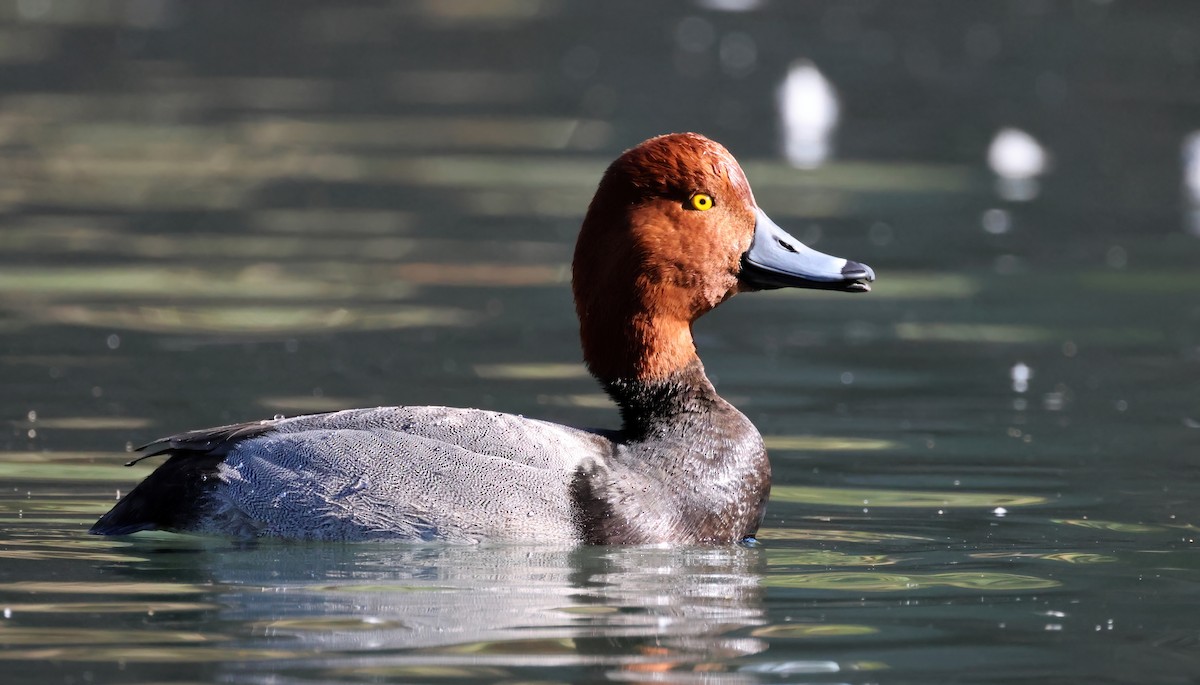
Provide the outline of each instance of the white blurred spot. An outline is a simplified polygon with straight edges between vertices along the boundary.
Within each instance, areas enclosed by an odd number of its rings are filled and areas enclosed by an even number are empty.
[[[789,163],[798,168],[814,168],[824,162],[830,154],[832,134],[836,128],[840,114],[840,107],[836,91],[814,64],[808,61],[801,61],[792,64],[778,91],[780,114],[784,140],[784,154]]]
[[[987,157],[989,166],[998,177],[997,190],[1004,199],[1015,201],[1026,201],[1035,198],[1040,190],[1036,179],[1048,168],[1048,156],[1042,145],[1030,134],[1015,128],[1004,128],[997,133],[990,144]]]
[[[1196,131],[1185,137],[1181,149],[1181,153],[1183,164],[1183,179],[1188,198],[1191,202],[1200,203],[1200,131]]]
[[[1183,167],[1183,180],[1185,200],[1185,224],[1190,232],[1200,237],[1200,131],[1196,131],[1185,137],[1181,147],[1181,155]]]
[[[1013,128],[1004,128],[996,134],[988,150],[988,162],[993,171],[1000,176],[1010,178],[1029,178],[1039,175],[1046,170],[1046,153],[1038,141],[1026,132]]]
[[[993,510],[993,514],[998,517],[1002,517],[1006,516],[1008,512],[1006,508],[1002,507],[997,507]]]
[[[1023,393],[1028,391],[1029,381],[1033,375],[1032,369],[1022,362],[1018,362],[1011,368],[1010,373],[1012,384],[1012,388],[1014,392]]]

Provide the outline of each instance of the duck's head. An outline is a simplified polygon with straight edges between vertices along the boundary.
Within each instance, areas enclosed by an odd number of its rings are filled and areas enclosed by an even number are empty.
[[[577,242],[573,264],[573,286],[585,357],[590,369],[603,381],[626,379],[648,381],[667,377],[696,359],[690,328],[695,319],[738,292],[789,287],[866,292],[875,274],[865,265],[812,250],[777,226],[757,205],[745,175],[732,155],[720,144],[694,133],[657,136],[625,152],[609,166],[589,207]]]

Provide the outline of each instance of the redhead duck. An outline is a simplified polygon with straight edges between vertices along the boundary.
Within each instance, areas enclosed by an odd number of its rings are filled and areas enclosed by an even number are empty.
[[[875,275],[868,266],[811,250],[776,225],[757,205],[742,169],[725,147],[700,135],[687,133],[655,137],[623,153],[606,171],[585,216],[574,253],[572,282],[586,365],[621,410],[621,430],[584,430],[492,411],[438,407],[379,407],[246,423],[183,433],[147,444],[148,456],[166,454],[170,457],[92,526],[92,534],[119,535],[154,529],[252,537],[333,540],[388,539],[463,542],[494,540],[593,544],[732,543],[753,537],[763,518],[770,488],[770,467],[761,436],[748,419],[717,394],[698,359],[691,331],[694,320],[739,292],[791,287],[864,292]]]

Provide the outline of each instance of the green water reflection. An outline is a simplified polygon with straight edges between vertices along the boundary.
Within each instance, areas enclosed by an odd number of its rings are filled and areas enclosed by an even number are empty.
[[[1006,592],[1030,591],[1060,587],[1060,581],[1032,576],[994,572],[968,572],[913,574],[846,572],[830,572],[826,573],[780,574],[764,580],[767,587],[800,588],[854,592],[906,592],[945,588],[985,591]]]
[[[971,492],[882,490],[849,488],[828,488],[797,486],[774,486],[770,495],[774,501],[849,507],[916,508],[984,508],[1032,506],[1045,503],[1045,498],[1028,495]]]

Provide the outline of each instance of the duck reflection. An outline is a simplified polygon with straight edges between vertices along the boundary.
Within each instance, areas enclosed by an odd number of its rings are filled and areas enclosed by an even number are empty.
[[[292,657],[255,664],[242,662],[230,677],[239,682],[257,682],[259,676],[296,668],[310,677],[315,667],[324,678],[417,677],[430,668],[464,669],[497,680],[516,675],[515,669],[576,668],[624,681],[661,680],[668,671],[672,681],[753,682],[755,674],[735,671],[729,660],[765,651],[767,642],[751,635],[753,628],[767,624],[759,580],[767,565],[761,550],[747,547],[709,548],[346,545],[263,544],[249,549],[204,549],[205,563],[196,565],[194,554],[150,554],[154,573],[196,575],[196,569],[208,569],[195,582],[214,586],[212,602],[223,606],[218,621],[243,627],[235,632],[250,635],[238,649],[286,650]],[[149,569],[136,572],[144,580]]]

